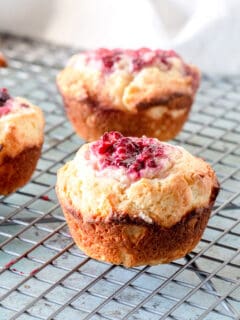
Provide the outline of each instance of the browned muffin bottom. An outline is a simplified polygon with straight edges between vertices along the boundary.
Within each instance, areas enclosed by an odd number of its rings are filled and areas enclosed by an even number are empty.
[[[146,104],[138,109],[138,113],[132,113],[125,111],[102,106],[90,99],[81,102],[76,99],[64,95],[64,102],[66,113],[76,132],[87,141],[92,141],[97,139],[105,132],[112,131],[118,131],[122,133],[126,136],[135,136],[140,137],[144,135],[158,138],[163,141],[169,140],[176,136],[181,130],[188,117],[192,103],[192,97],[185,95],[180,96],[173,96],[166,102],[162,103],[162,107],[167,107],[168,111],[163,114],[158,120],[148,116],[148,111],[149,107],[152,107],[152,103]],[[183,111],[176,117],[173,116],[172,111],[179,111]]]
[[[0,166],[0,194],[5,195],[9,194],[13,192],[27,183],[31,177],[35,169],[38,160],[40,156],[41,152],[42,145],[26,148],[21,153],[14,157],[10,157],[8,156],[4,158],[2,163]],[[0,149],[4,147],[5,146],[0,146]]]
[[[68,203],[60,198],[61,205],[72,236],[78,247],[91,257],[100,260],[107,261],[114,264],[122,264],[127,267],[146,265],[146,264],[153,265],[161,263],[167,263],[183,257],[193,249],[199,242],[206,227],[215,200],[219,191],[219,187],[215,186],[212,191],[211,200],[208,207],[196,209],[188,213],[177,223],[169,228],[165,228],[157,224],[149,224],[140,219],[132,219],[126,214],[119,213],[115,214],[107,221],[83,221],[81,213]]]

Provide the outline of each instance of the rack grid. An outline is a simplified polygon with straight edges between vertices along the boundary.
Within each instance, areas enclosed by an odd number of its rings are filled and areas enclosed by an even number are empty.
[[[207,160],[215,169],[221,183],[221,190],[202,240],[194,250],[184,258],[165,265],[139,267],[128,269],[93,260],[77,249],[70,236],[55,194],[54,188],[57,169],[74,156],[80,145],[84,143],[74,132],[65,117],[60,96],[57,92],[55,84],[55,77],[70,55],[79,49],[53,45],[39,41],[1,34],[0,39],[1,49],[9,59],[10,67],[6,69],[0,69],[0,86],[9,88],[12,95],[22,95],[43,108],[46,118],[45,141],[41,158],[30,182],[15,193],[5,197],[0,197],[0,320],[19,319],[23,320],[40,319],[124,319],[149,320],[162,319],[191,320],[200,319],[215,320],[240,319],[240,151],[240,77],[228,78],[212,78],[204,75],[199,92],[189,119],[180,135],[172,142],[181,145],[194,154]]]

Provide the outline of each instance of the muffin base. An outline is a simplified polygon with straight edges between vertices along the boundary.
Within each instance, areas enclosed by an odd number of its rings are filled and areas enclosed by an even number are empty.
[[[128,111],[124,111],[98,105],[98,103],[89,98],[83,101],[80,101],[64,94],[63,97],[66,113],[75,130],[79,136],[88,141],[92,141],[97,139],[104,133],[108,131],[118,131],[127,136],[136,136],[140,137],[144,135],[151,137],[155,137],[163,141],[173,139],[181,130],[188,117],[192,103],[192,97],[186,95],[174,96],[170,97],[167,101],[150,101],[140,106],[139,105],[136,113],[132,113]],[[150,108],[157,108],[158,104],[163,107],[167,107],[167,112],[158,118],[151,117],[147,114]],[[182,111],[177,116],[173,113],[177,111]]]
[[[40,156],[41,152],[42,145],[36,146],[28,148],[24,150],[15,157],[5,157],[0,167],[0,194],[5,195],[9,194],[13,192],[27,183],[31,177],[35,169],[38,160]]]
[[[80,249],[93,258],[115,264],[122,264],[127,267],[146,265],[152,265],[169,262],[183,257],[193,249],[200,240],[209,218],[211,210],[219,189],[217,186],[213,188],[211,200],[208,207],[200,208],[186,214],[181,221],[169,228],[165,228],[156,224],[149,224],[140,219],[136,219],[132,220],[128,215],[118,214],[113,214],[111,218],[106,221],[84,221],[81,213],[72,206],[59,197],[69,228],[73,238]]]

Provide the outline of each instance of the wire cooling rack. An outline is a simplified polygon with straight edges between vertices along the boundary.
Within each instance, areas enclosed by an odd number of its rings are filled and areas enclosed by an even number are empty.
[[[211,320],[240,319],[240,258],[239,254],[240,242],[240,87],[240,77],[225,79],[204,78],[191,115],[182,132],[174,142],[183,146],[191,152],[206,159],[215,169],[221,182],[221,190],[207,228],[199,245],[186,257],[166,265],[148,266],[129,269],[92,260],[77,249],[70,236],[54,191],[57,169],[74,156],[83,141],[75,135],[63,112],[62,103],[55,85],[55,76],[74,50],[44,43],[5,35],[1,35],[0,40],[2,50],[9,59],[10,68],[0,70],[0,85],[8,88],[13,95],[22,95],[43,108],[46,118],[45,143],[40,161],[30,182],[17,192],[6,197],[0,197],[0,320],[13,319],[130,319],[143,320],[168,319],[185,320],[206,319]]]

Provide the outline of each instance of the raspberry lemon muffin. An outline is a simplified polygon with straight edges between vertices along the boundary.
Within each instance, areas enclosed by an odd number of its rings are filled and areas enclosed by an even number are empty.
[[[157,137],[161,140],[172,139],[178,134],[187,118],[199,84],[200,74],[197,68],[187,64],[174,51],[154,50],[144,48],[137,50],[125,50],[117,49],[113,50],[103,49],[81,53],[72,57],[64,70],[58,75],[57,80],[58,87],[63,98],[66,112],[76,131],[80,136],[89,141],[97,139],[106,131],[116,130],[121,132],[125,135]]]
[[[106,133],[97,141],[83,145],[74,158],[58,171],[56,190],[72,235],[77,245],[91,257],[116,264],[122,264],[128,267],[149,264],[166,263],[184,256],[197,245],[207,224],[210,213],[219,189],[217,178],[212,168],[201,159],[195,157],[182,148],[161,142],[154,138],[147,138],[125,137],[117,132]]]
[[[5,195],[11,193],[28,182],[35,168],[40,155],[43,142],[43,138],[44,120],[42,111],[38,107],[34,106],[26,100],[18,97],[14,98],[9,95],[9,94],[6,88],[0,89],[0,194]]]

